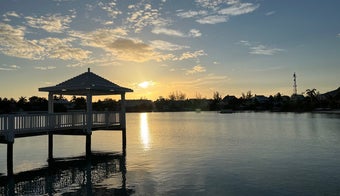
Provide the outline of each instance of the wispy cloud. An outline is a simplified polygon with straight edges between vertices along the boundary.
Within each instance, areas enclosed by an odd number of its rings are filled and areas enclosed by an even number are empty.
[[[178,16],[182,18],[190,18],[198,16],[203,16],[208,14],[209,13],[205,10],[196,11],[188,10],[190,11],[186,11],[177,13],[177,17]]]
[[[197,50],[199,51],[190,52],[186,52],[182,54],[179,58],[173,59],[176,60],[182,60],[196,58],[200,56],[203,56],[208,55],[203,51],[205,50]]]
[[[250,47],[250,52],[249,52],[250,54],[265,55],[273,55],[283,51],[283,49],[277,48],[272,48],[268,46],[262,45],[258,45],[256,46]]]
[[[276,14],[276,11],[272,11],[265,13],[266,16],[270,16]]]
[[[184,18],[195,18],[197,23],[204,24],[214,24],[226,22],[228,21],[230,16],[236,16],[250,13],[254,11],[259,8],[260,4],[246,3],[242,3],[238,0],[218,0],[214,1],[208,0],[195,0],[197,6],[205,10],[201,10],[195,11],[196,10],[182,11],[178,11],[177,16]]]
[[[274,55],[280,52],[284,51],[284,49],[276,48],[268,46],[261,44],[257,44],[259,43],[254,44],[248,41],[242,40],[239,43],[244,46],[248,48],[250,50],[249,52],[250,54],[263,55]]]
[[[340,37],[340,33],[339,34],[338,32],[337,37]]]
[[[228,16],[218,15],[211,15],[213,16],[209,16],[198,19],[196,21],[201,24],[214,24],[226,22],[228,21]]]
[[[188,34],[189,37],[200,37],[202,34],[199,30],[195,29],[191,29]]]
[[[56,67],[54,66],[49,66],[45,67],[41,66],[36,66],[38,67],[34,67],[34,69],[41,70],[46,71],[44,70],[49,70],[56,69]]]
[[[25,17],[26,21],[27,21],[27,25],[33,28],[43,29],[44,30],[51,33],[59,33],[64,32],[62,31],[68,28],[69,28],[69,24],[71,23],[72,19],[75,16],[67,16],[69,15],[64,16],[59,14],[55,14],[51,15],[36,17],[29,16]]]
[[[178,30],[171,29],[164,27],[155,27],[151,32],[155,34],[161,34],[170,36],[179,37],[200,37],[202,35],[200,31],[196,29],[191,29],[188,33],[184,33]]]
[[[8,65],[4,64],[0,66],[0,71],[15,71],[21,68],[19,67],[21,66],[13,65]]]
[[[177,30],[165,28],[166,27],[155,27],[152,31],[152,33],[157,34],[162,34],[170,36],[181,37],[185,37],[185,34]]]
[[[184,46],[171,43],[166,41],[160,40],[155,40],[151,41],[151,46],[152,48],[166,51],[172,51],[181,50],[187,48],[189,48],[189,46]]]
[[[222,9],[218,11],[219,14],[235,16],[245,14],[250,13],[256,10],[259,6],[258,4],[246,3],[237,3],[239,4],[235,4],[230,7]]]
[[[197,66],[192,67],[192,69],[186,71],[186,75],[198,73],[206,72],[206,68],[200,65],[195,65]]]
[[[19,18],[20,18],[20,15],[14,11],[9,11],[4,14],[3,13],[3,17],[4,19],[2,20],[8,22],[11,21],[10,17]]]
[[[211,74],[206,74],[208,75],[200,76],[201,77],[193,80],[190,80],[178,82],[177,81],[172,83],[175,86],[181,86],[186,87],[186,86],[191,88],[194,87],[202,87],[202,85],[213,84],[225,82],[230,79],[226,76]]]

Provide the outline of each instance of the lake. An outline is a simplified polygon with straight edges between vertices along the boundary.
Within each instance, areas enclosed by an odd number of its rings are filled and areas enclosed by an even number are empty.
[[[333,114],[248,112],[240,113],[222,114],[215,112],[180,112],[176,113],[127,113],[127,140],[126,151],[122,149],[121,132],[95,131],[92,136],[92,146],[93,156],[88,159],[84,159],[85,149],[85,137],[77,136],[54,136],[54,156],[58,161],[47,166],[47,136],[16,139],[14,145],[14,173],[18,176],[11,180],[4,177],[6,173],[6,145],[0,143],[0,182],[0,195],[12,189],[12,193],[32,195],[48,194],[59,195],[121,195],[265,195],[340,195],[340,115]]]

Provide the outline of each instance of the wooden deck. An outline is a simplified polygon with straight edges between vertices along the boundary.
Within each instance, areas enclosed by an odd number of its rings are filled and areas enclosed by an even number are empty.
[[[54,134],[73,135],[85,135],[88,127],[87,122],[87,112],[71,112],[69,113],[56,113],[50,114],[46,113],[28,114],[18,114],[0,115],[0,143],[4,143],[13,142],[15,138],[34,136],[43,135],[50,133]],[[120,112],[113,112],[105,111],[103,112],[92,112],[92,131],[99,130],[121,130],[122,128],[120,121]]]

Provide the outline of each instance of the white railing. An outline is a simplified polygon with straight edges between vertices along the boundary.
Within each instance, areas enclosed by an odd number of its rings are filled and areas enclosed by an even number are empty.
[[[18,114],[0,115],[0,136],[3,135],[6,139],[10,139],[15,136],[12,134],[17,134],[32,133],[44,131],[51,131],[65,129],[86,129],[87,127],[86,117],[87,113],[85,112],[70,112],[70,113],[38,114]],[[108,127],[112,125],[116,125],[120,123],[120,118],[118,112],[112,112],[106,111],[104,112],[93,112],[92,117],[92,127]]]

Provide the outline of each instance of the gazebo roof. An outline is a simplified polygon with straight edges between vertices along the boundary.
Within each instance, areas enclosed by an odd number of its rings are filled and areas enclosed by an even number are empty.
[[[54,94],[73,95],[86,95],[89,93],[93,95],[108,95],[121,94],[127,92],[133,92],[133,90],[128,88],[122,87],[93,73],[91,72],[89,67],[88,72],[84,73],[63,82],[55,86],[45,87],[39,88],[39,91],[50,92]]]

